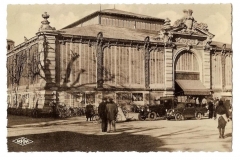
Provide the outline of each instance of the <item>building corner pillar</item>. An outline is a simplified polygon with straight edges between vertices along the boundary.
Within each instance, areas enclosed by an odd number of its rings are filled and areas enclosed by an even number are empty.
[[[165,90],[168,91],[170,91],[173,95],[172,91],[173,92],[174,85],[173,72],[174,68],[173,55],[173,51],[172,47],[165,47],[164,50],[165,57],[164,61],[165,65],[164,64],[165,68]]]
[[[54,94],[57,90],[56,83],[56,76],[57,78],[56,71],[57,66],[56,59],[56,54],[57,49],[56,42],[57,33],[53,31],[54,32],[48,32],[42,31],[37,33],[38,39],[38,52],[40,56],[40,61],[41,65],[39,66],[40,68],[40,72],[41,76],[40,81],[40,90],[41,96],[38,101],[38,104],[39,108],[42,108],[42,112],[46,113],[50,112],[52,108],[49,105],[50,102],[57,99],[56,95]]]

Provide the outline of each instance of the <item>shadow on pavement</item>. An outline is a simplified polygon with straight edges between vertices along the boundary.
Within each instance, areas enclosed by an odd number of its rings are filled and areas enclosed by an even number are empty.
[[[228,133],[224,135],[227,137],[232,137],[232,133]]]
[[[33,141],[33,143],[23,146],[16,144],[12,141],[20,137],[19,136],[15,137],[8,137],[8,152],[22,152],[45,151],[60,151],[58,152],[73,151],[93,152],[100,151],[102,152],[107,151],[136,151],[140,152],[159,151],[172,151],[169,149],[163,147],[164,143],[160,139],[149,136],[143,135],[135,135],[128,133],[113,134],[105,133],[101,135],[93,135],[95,134],[90,135],[73,132],[63,131],[59,131],[61,132],[56,132],[40,134],[35,134],[25,135],[24,137]]]

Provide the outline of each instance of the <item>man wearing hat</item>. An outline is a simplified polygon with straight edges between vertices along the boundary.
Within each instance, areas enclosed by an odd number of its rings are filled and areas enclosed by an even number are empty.
[[[102,127],[102,132],[107,132],[107,120],[106,107],[107,101],[106,103],[107,99],[108,98],[103,98],[101,103],[99,104],[98,111],[99,117],[101,118],[102,122],[101,129]]]
[[[114,103],[112,98],[109,98],[109,101],[106,106],[106,110],[108,125],[108,132],[114,132],[116,131],[116,127],[115,122],[117,117],[118,111],[118,105],[117,107],[116,103]],[[113,131],[112,129],[113,127]]]
[[[209,117],[209,119],[212,119],[213,117],[214,108],[213,101],[213,100],[212,97],[208,103]]]

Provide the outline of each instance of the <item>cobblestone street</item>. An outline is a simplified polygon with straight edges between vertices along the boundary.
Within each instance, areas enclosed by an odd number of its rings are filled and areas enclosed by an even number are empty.
[[[217,121],[212,119],[176,121],[173,120],[169,121],[165,120],[149,121],[133,121],[117,123],[117,132],[113,133],[102,133],[100,130],[100,124],[95,124],[91,122],[86,122],[85,117],[73,117],[65,120],[60,120],[22,125],[9,126],[8,131],[8,149],[10,152],[29,151],[82,151],[86,152],[91,151],[137,151],[141,152],[158,151],[215,151],[228,152],[232,150],[232,123],[231,121],[227,124],[225,133],[226,137],[225,139],[218,139]],[[23,146],[13,143],[12,141],[20,137],[24,137],[33,141],[33,143]]]

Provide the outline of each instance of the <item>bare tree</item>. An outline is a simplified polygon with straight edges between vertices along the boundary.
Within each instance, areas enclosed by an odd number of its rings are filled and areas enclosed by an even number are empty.
[[[14,56],[14,57],[11,63],[10,61],[7,68],[8,75],[10,78],[11,83],[12,85],[14,84],[19,85],[20,80],[22,76],[24,67],[26,63],[27,57],[24,53],[19,53],[15,55]]]

